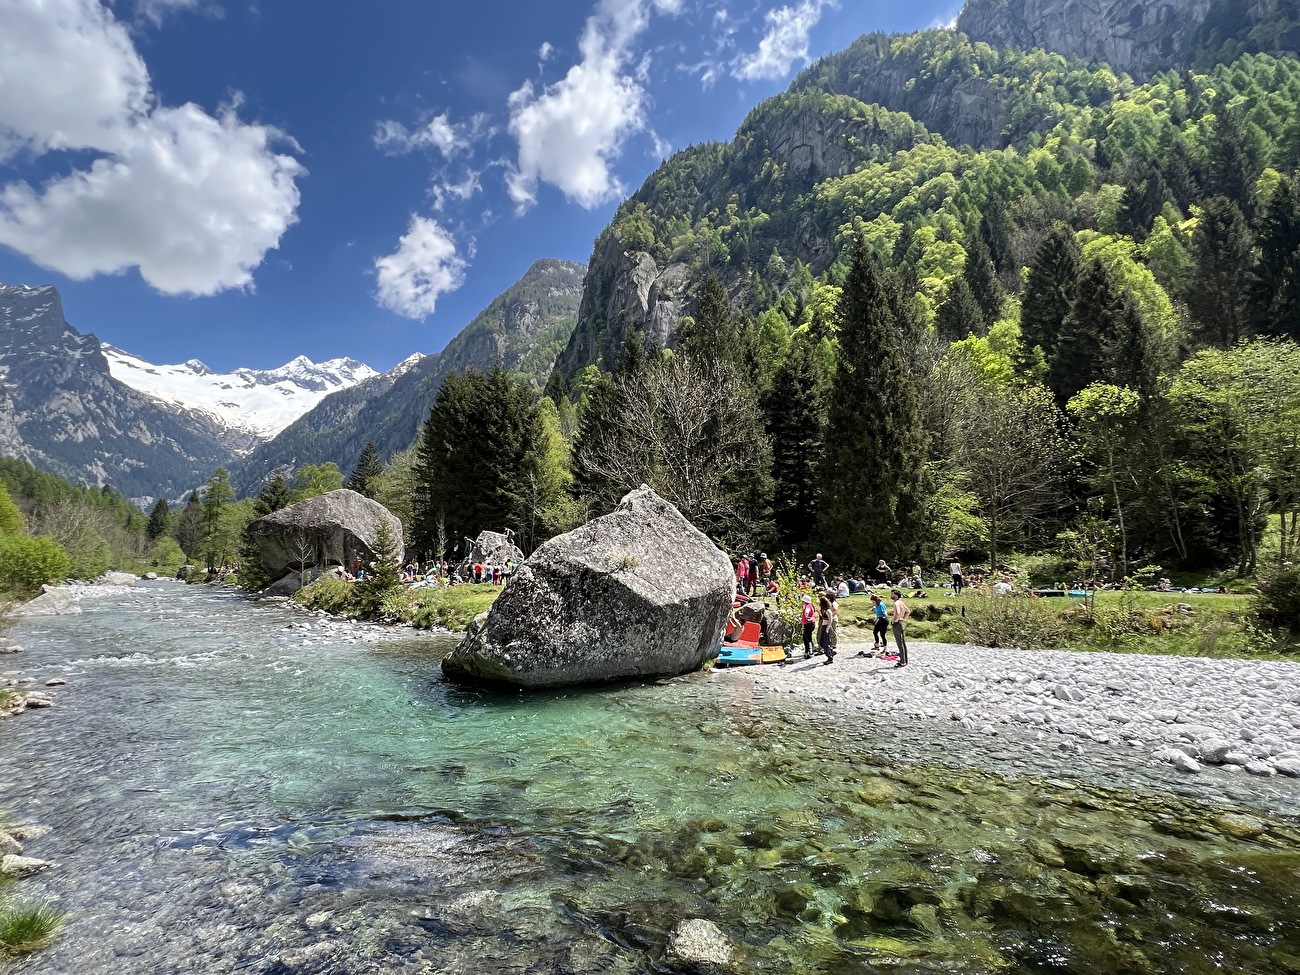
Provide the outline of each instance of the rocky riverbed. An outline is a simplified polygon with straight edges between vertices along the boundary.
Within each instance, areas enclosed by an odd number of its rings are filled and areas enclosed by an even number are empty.
[[[1025,738],[1051,745],[1066,754],[1095,749],[1132,755],[1133,763],[1167,765],[1188,774],[1212,771],[1220,774],[1300,777],[1300,663],[1040,650],[1031,652],[913,642],[908,668],[855,654],[859,647],[846,644],[830,667],[819,656],[808,662],[799,657],[787,666],[742,667],[720,672],[723,679],[752,681],[770,692],[802,695],[842,719],[858,722],[876,716],[959,725],[966,733]]]

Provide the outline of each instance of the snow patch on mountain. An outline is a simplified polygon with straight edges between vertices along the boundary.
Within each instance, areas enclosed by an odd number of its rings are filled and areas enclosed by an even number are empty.
[[[348,388],[379,374],[369,366],[349,358],[338,358],[316,363],[301,355],[278,368],[269,370],[237,369],[229,373],[216,373],[196,358],[175,365],[156,365],[105,343],[101,348],[114,378],[140,392],[171,405],[207,414],[228,428],[244,431],[260,439],[270,439],[301,417],[331,393]]]

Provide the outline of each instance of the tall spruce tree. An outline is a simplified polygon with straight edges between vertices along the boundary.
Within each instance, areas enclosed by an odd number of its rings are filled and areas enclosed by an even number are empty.
[[[262,561],[261,550],[246,525],[240,540],[239,555],[240,570],[239,575],[241,587],[250,592],[260,591],[273,581],[266,571]],[[255,520],[286,507],[292,503],[292,487],[282,470],[276,470],[267,480],[253,502],[253,514]]]
[[[1300,315],[1300,309],[1294,308],[1294,299],[1287,301],[1287,296],[1295,292],[1294,274],[1288,272],[1300,256],[1300,196],[1296,193],[1294,179],[1283,177],[1260,212],[1256,233],[1259,257],[1252,274],[1251,289],[1251,319],[1256,331],[1279,335],[1295,334],[1293,324]]]
[[[926,446],[914,376],[907,365],[890,303],[890,291],[864,237],[859,235],[836,311],[839,328],[839,348],[835,374],[828,395],[827,424],[821,465],[819,515],[820,546],[840,565],[864,564],[883,555],[913,557],[923,537],[923,483]]]
[[[214,572],[219,565],[224,565],[235,552],[237,545],[236,531],[230,524],[229,509],[236,499],[227,468],[218,467],[205,484],[202,502],[203,553],[206,559],[209,573]]]
[[[529,451],[536,443],[536,415],[527,389],[498,366],[486,375],[474,369],[447,377],[439,391],[422,430],[417,449],[414,547],[427,553],[436,549],[440,523],[455,545],[485,529],[500,530],[515,525],[520,517],[520,480],[527,468]]]
[[[974,236],[965,241],[966,255],[962,276],[974,300],[981,310],[983,327],[976,333],[980,335],[1000,317],[1004,296],[988,247],[980,237]]]
[[[1116,217],[1119,231],[1131,237],[1139,243],[1145,241],[1155,218],[1161,214],[1164,206],[1170,200],[1171,194],[1159,170],[1149,166],[1138,179],[1130,180],[1124,190]]]
[[[174,529],[175,539],[190,560],[197,559],[201,553],[203,534],[203,512],[198,490],[192,491],[188,500],[177,519]]]
[[[1243,121],[1238,109],[1224,106],[1217,111],[1207,147],[1209,184],[1219,194],[1231,201],[1242,214],[1252,214],[1255,205],[1254,186],[1259,174],[1259,168],[1247,150]]]
[[[773,514],[779,541],[798,548],[810,540],[817,520],[818,482],[825,423],[824,409],[827,381],[814,340],[805,330],[792,337],[788,353],[775,374],[771,388],[764,398],[767,434],[771,440],[774,487]]]
[[[1048,385],[1061,409],[1086,386],[1104,377],[1108,366],[1106,352],[1121,331],[1124,312],[1124,300],[1104,263],[1095,259],[1086,266],[1079,279],[1076,297],[1070,312],[1063,323],[1053,353],[1048,362]]]
[[[959,341],[972,334],[981,336],[987,329],[985,315],[964,277],[955,277],[949,283],[943,299],[936,310],[935,327],[939,337],[949,342]]]
[[[150,541],[155,541],[167,532],[168,524],[169,506],[167,500],[160,497],[151,510],[145,532]]]
[[[1072,309],[1077,294],[1081,255],[1073,233],[1066,225],[1057,223],[1041,242],[1031,266],[1022,301],[1021,328],[1023,347],[1031,358],[1035,349],[1041,349],[1046,361],[1051,362],[1062,326]]]
[[[1193,265],[1187,298],[1188,307],[1195,324],[1197,337],[1207,343],[1226,349],[1246,335],[1248,328],[1248,300],[1253,244],[1249,228],[1236,204],[1223,195],[1205,201],[1192,241]]]
[[[370,486],[371,482],[384,470],[378,449],[373,441],[367,441],[362,449],[347,485],[351,490],[369,497],[373,497]]]
[[[1000,276],[1016,272],[1013,246],[1014,224],[1000,195],[994,193],[989,196],[981,215],[979,230],[979,236],[986,246],[996,271]]]

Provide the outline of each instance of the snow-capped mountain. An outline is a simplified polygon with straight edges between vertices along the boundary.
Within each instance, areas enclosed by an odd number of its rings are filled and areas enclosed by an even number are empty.
[[[314,407],[329,394],[349,388],[379,374],[369,366],[349,358],[338,358],[316,363],[302,355],[276,369],[264,370],[240,368],[228,373],[215,373],[195,358],[175,365],[156,365],[106,343],[101,348],[114,378],[142,393],[169,404],[207,415],[228,429],[243,431],[261,440],[272,438]]]

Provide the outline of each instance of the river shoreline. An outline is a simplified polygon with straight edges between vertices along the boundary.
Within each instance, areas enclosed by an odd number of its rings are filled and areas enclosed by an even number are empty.
[[[831,667],[820,656],[806,661],[799,654],[788,664],[719,669],[720,680],[751,682],[769,694],[794,695],[821,710],[830,721],[852,724],[885,718],[905,733],[909,722],[946,726],[965,734],[1015,738],[1037,752],[1059,754],[1066,772],[1072,755],[1101,751],[1133,766],[1163,766],[1187,774],[1300,779],[1300,663],[1049,650],[1021,651],[912,642],[908,668],[857,654],[872,649],[869,644],[844,644]]]

